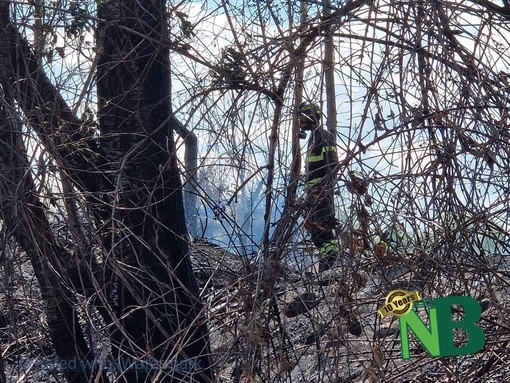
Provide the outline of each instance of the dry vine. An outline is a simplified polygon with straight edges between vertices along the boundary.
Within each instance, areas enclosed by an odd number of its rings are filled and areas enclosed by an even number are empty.
[[[111,1],[0,1],[0,204],[1,308],[0,323],[1,381],[202,382],[502,382],[508,374],[509,328],[509,130],[510,62],[508,48],[510,5],[487,1],[365,1],[285,2],[237,1],[195,2]],[[301,151],[293,115],[301,100],[322,104],[328,128],[335,130],[341,161],[335,199],[344,263],[330,282],[306,272],[318,256],[303,226]],[[376,314],[389,291],[398,288],[418,290],[426,298],[465,294],[479,300],[484,310],[480,323],[487,337],[485,349],[474,355],[433,359],[414,341],[412,360],[402,361],[397,319]],[[307,312],[295,316],[289,304],[297,295],[310,292]],[[89,363],[82,372],[64,368],[73,357]],[[176,174],[178,164],[185,184],[184,210]],[[333,73],[327,65],[331,58],[326,42],[334,43]],[[336,119],[329,115],[335,95]]]

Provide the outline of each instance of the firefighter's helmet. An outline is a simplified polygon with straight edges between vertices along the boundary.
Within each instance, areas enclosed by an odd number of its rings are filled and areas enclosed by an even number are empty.
[[[301,103],[298,109],[298,118],[300,119],[300,123],[303,123],[308,121],[316,123],[320,118],[321,114],[321,110],[320,109],[316,104],[312,103],[308,103],[302,102],[304,103]]]
[[[297,117],[300,125],[299,138],[302,139],[306,138],[306,131],[314,129],[319,123],[321,115],[321,109],[315,104],[302,102],[297,111]]]

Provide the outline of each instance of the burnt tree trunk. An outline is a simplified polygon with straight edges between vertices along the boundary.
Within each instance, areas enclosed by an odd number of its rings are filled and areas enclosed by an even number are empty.
[[[13,72],[9,70],[11,61],[11,48],[12,36],[8,31],[9,18],[8,11],[9,3],[0,3],[0,215],[5,231],[14,237],[29,257],[40,287],[41,295],[45,304],[45,310],[50,336],[58,356],[64,360],[91,361],[93,356],[85,340],[74,305],[74,296],[66,287],[66,280],[61,276],[66,275],[65,263],[69,261],[70,255],[60,246],[56,242],[46,215],[46,208],[35,195],[35,189],[22,141],[22,131],[14,100],[12,82]],[[95,372],[92,368],[85,371],[64,369],[64,374],[69,382],[78,383],[86,383],[95,378]],[[97,382],[106,382],[100,378],[97,378]]]
[[[179,131],[176,120],[170,113],[169,52],[166,46],[165,1],[103,1],[98,4],[97,44],[101,53],[97,69],[98,115],[101,138],[96,140],[83,121],[74,115],[36,60],[29,45],[9,22],[8,2],[1,3],[0,33],[2,98],[0,203],[3,223],[29,255],[47,305],[47,314],[50,333],[57,354],[64,359],[94,359],[83,336],[74,305],[74,293],[81,292],[98,296],[95,302],[110,330],[110,340],[103,340],[111,345],[120,372],[117,382],[210,382],[213,377],[205,317],[189,259],[182,195],[172,130]],[[82,192],[106,253],[94,253],[93,246],[77,250],[73,258],[56,241],[46,215],[46,208],[37,198],[20,138],[21,129],[14,105],[23,110],[27,127],[35,132],[66,178],[77,191]],[[107,381],[98,371],[64,371],[69,382]],[[85,284],[85,289],[80,291],[77,281]],[[103,286],[110,292],[105,301]],[[98,270],[97,257],[105,270]],[[82,270],[78,263],[89,265]],[[75,257],[81,253],[84,259]]]
[[[119,361],[133,358],[147,361],[147,369],[132,367],[124,375],[125,382],[144,382],[150,376],[157,382],[197,381],[206,382],[213,378],[209,358],[207,332],[203,310],[198,298],[198,287],[194,278],[189,258],[180,179],[172,133],[169,93],[169,50],[164,44],[166,33],[165,16],[165,1],[101,1],[98,7],[99,26],[97,34],[101,55],[98,62],[97,87],[99,106],[98,116],[101,134],[101,145],[107,158],[113,189],[108,191],[112,194],[111,219],[108,224],[111,247],[111,300],[118,317],[112,332],[114,350]]]

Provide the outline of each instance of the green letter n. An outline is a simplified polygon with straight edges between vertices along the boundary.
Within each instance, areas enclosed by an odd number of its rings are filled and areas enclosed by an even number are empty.
[[[402,348],[402,359],[405,360],[410,359],[409,330],[412,330],[415,335],[431,356],[435,357],[440,355],[439,338],[438,326],[436,308],[430,306],[429,313],[430,331],[414,310],[399,318],[400,335]]]

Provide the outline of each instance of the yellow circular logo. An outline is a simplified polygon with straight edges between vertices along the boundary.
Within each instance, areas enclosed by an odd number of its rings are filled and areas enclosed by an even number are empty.
[[[408,292],[404,290],[397,289],[390,292],[386,298],[385,305],[378,310],[379,313],[383,318],[388,315],[394,315],[399,317],[409,313],[412,309],[413,302],[419,301],[421,299],[417,291],[412,292]]]

